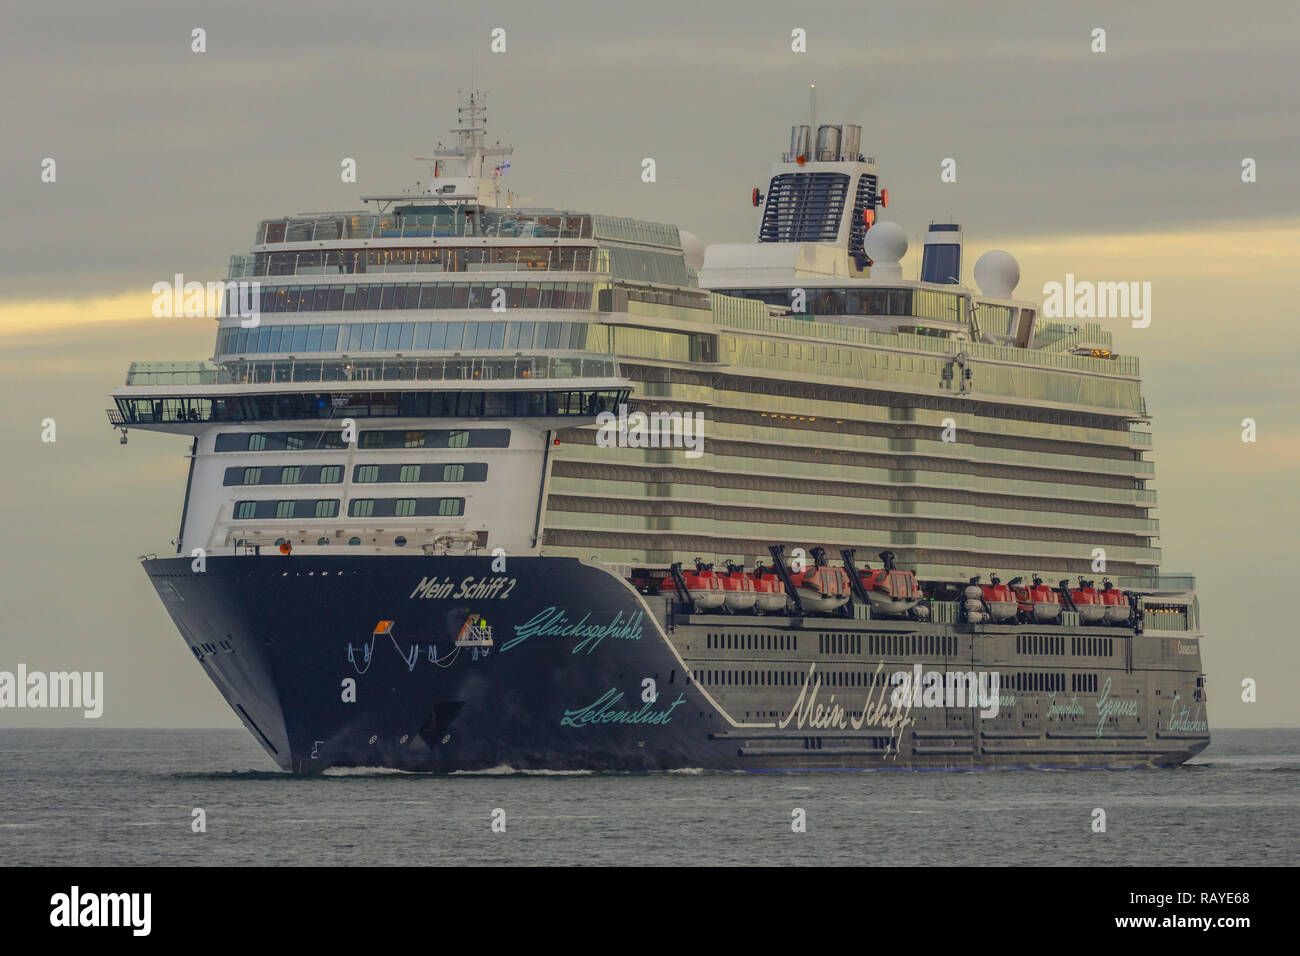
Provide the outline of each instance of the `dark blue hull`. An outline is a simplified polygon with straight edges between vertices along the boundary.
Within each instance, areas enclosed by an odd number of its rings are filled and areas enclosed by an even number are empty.
[[[283,769],[309,773],[337,765],[389,767],[437,772],[498,768],[661,770],[726,764],[727,745],[710,740],[702,725],[713,715],[695,686],[688,686],[683,666],[635,590],[609,573],[566,558],[511,558],[506,572],[492,572],[492,558],[403,556],[311,557],[209,557],[204,573],[191,572],[189,559],[151,560],[144,565],[186,641],[232,707]],[[494,648],[456,647],[457,635],[470,615],[482,615],[495,634]],[[392,634],[374,634],[379,621],[393,621]]]

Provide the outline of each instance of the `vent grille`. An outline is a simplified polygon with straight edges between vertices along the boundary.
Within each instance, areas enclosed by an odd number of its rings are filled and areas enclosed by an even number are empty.
[[[839,173],[794,173],[775,176],[770,184],[758,240],[762,242],[833,242],[837,239],[839,226],[847,196],[850,176]]]

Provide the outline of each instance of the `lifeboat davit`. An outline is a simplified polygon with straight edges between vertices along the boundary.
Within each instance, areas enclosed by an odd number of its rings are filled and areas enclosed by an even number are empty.
[[[712,571],[712,564],[706,564],[699,558],[695,559],[696,568],[695,572],[682,571],[688,593],[697,609],[702,610],[716,609],[725,603],[726,593],[720,580]]]
[[[758,612],[765,613],[785,610],[787,599],[784,584],[776,573],[763,567],[762,563],[757,563],[750,579],[753,583],[756,596],[755,607]]]
[[[801,572],[792,573],[791,577],[805,610],[817,613],[830,613],[845,605],[849,600],[851,591],[847,572],[843,568],[820,565]]]
[[[1004,622],[1014,620],[1019,613],[1019,605],[1015,595],[1009,587],[1002,584],[996,575],[991,575],[991,583],[982,587],[981,592],[982,599],[994,621]]]
[[[1027,621],[1046,622],[1058,620],[1062,609],[1059,597],[1056,592],[1044,584],[1039,576],[1033,575],[1031,586],[1020,585],[1021,578],[1014,579],[1008,583],[1016,597],[1021,618]]]
[[[875,570],[865,567],[859,573],[873,613],[886,616],[901,616],[907,613],[919,603],[922,594],[914,572],[895,569],[893,552],[884,551],[878,554],[884,566]]]
[[[1106,608],[1101,596],[1095,589],[1093,581],[1086,581],[1080,576],[1079,586],[1070,592],[1071,600],[1079,614],[1080,621],[1084,623],[1097,623],[1103,621],[1106,616]]]
[[[717,576],[723,588],[725,607],[734,612],[750,610],[756,606],[757,592],[753,579],[746,576],[742,565],[728,563],[728,573]]]
[[[1114,589],[1109,579],[1103,579],[1103,589],[1099,595],[1105,608],[1105,619],[1107,623],[1120,624],[1127,622],[1130,616],[1130,606],[1126,595],[1121,590]]]

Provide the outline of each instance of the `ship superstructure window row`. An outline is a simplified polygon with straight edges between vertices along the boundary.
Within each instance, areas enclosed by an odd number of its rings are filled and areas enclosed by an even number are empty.
[[[487,480],[487,465],[483,463],[449,464],[426,463],[402,465],[368,465],[356,466],[353,480],[359,483],[370,482],[482,482]],[[223,486],[250,486],[342,483],[343,468],[339,465],[295,465],[278,467],[231,467],[224,470]]]
[[[592,283],[562,282],[506,282],[476,282],[329,284],[278,286],[261,285],[252,303],[260,314],[308,312],[409,310],[462,310],[508,308],[591,310]],[[227,317],[238,316],[241,296],[231,295],[224,300],[223,309]]]
[[[450,464],[434,463],[414,464],[387,464],[359,465],[354,468],[353,481],[359,483],[377,483],[482,482],[487,480],[488,465],[483,463]]]
[[[336,499],[297,499],[295,500],[249,500],[235,501],[233,509],[233,518],[240,520],[269,519],[283,519],[332,518],[338,516],[340,502]]]
[[[428,516],[442,517],[457,516],[464,514],[465,498],[443,497],[441,498],[414,498],[354,499],[349,502],[348,514],[352,517],[395,517]]]
[[[509,447],[509,429],[431,429],[419,430],[361,431],[358,443],[359,448],[451,448],[455,447],[498,448]],[[346,447],[340,430],[305,432],[244,432],[222,433],[216,436],[214,450],[220,452],[319,450],[341,449]]]
[[[792,309],[802,301],[804,307],[789,314],[795,315],[851,315],[925,318],[952,323],[966,322],[964,298],[958,294],[909,289],[855,288],[842,287],[826,288],[808,285],[797,288],[741,289],[715,290],[730,297],[758,300],[770,305]]]
[[[217,355],[330,352],[347,353],[378,351],[500,350],[549,349],[582,350],[587,348],[589,324],[585,323],[533,322],[411,322],[310,325],[262,325],[250,329],[230,327],[219,330]]]
[[[594,268],[596,248],[588,246],[552,246],[530,247],[508,246],[476,247],[444,246],[421,246],[366,249],[310,250],[291,252],[261,252],[248,256],[232,256],[230,278],[320,274],[325,275],[397,272],[551,271],[590,272]]]
[[[559,210],[486,209],[476,224],[467,216],[465,207],[411,205],[382,214],[367,213],[339,214],[317,217],[261,220],[255,233],[254,245],[288,242],[325,241],[347,239],[416,238],[474,235],[488,237],[587,239],[593,238],[593,215]],[[676,236],[676,228],[627,220],[644,228],[658,226],[661,244],[669,244]],[[596,215],[596,221],[622,223],[620,219]]]
[[[365,392],[247,395],[229,398],[117,398],[117,416],[130,425],[178,422],[188,423],[303,420],[357,417],[471,418],[593,417],[602,411],[615,409],[627,400],[627,389],[544,391]]]

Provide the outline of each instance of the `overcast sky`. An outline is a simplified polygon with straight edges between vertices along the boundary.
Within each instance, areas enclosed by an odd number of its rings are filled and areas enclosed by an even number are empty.
[[[790,124],[807,122],[809,83],[818,85],[818,122],[858,122],[914,253],[931,219],[961,221],[969,244],[964,275],[985,248],[1006,248],[1022,262],[1021,295],[1038,299],[1043,283],[1065,277],[1153,282],[1151,329],[1112,323],[1120,350],[1140,354],[1153,424],[1165,570],[1199,575],[1213,726],[1300,726],[1295,609],[1300,311],[1294,289],[1300,245],[1299,13],[1293,2],[1053,4],[720,2],[436,4],[317,2],[11,4],[0,28],[0,194],[6,214],[0,237],[0,369],[8,412],[1,417],[0,519],[5,532],[0,668],[105,670],[105,726],[239,726],[176,633],[134,556],[166,552],[177,528],[185,480],[184,439],[137,433],[123,449],[102,413],[131,360],[205,358],[213,351],[211,320],[149,318],[149,286],[178,272],[200,280],[223,278],[230,254],[247,253],[257,219],[293,212],[360,208],[360,195],[397,190],[426,174],[421,156],[454,124],[458,87],[488,90],[490,135],[516,146],[509,184],[525,204],[578,208],[674,223],[710,242],[748,242],[756,225],[748,194],[787,145]],[[0,726],[69,724],[67,713],[4,710]],[[1258,419],[1259,443],[1240,442],[1242,418]],[[1259,703],[1239,701],[1244,677],[1259,680]],[[359,182],[340,182],[340,161],[356,159]],[[57,419],[57,442],[40,442],[42,418]],[[506,53],[489,52],[492,28],[506,29]],[[658,182],[641,183],[642,158],[656,159]],[[807,54],[790,52],[792,29],[807,31]],[[192,29],[206,30],[207,53],[191,53]],[[1241,182],[1244,157],[1258,162],[1258,182]],[[944,158],[956,160],[957,182],[939,181]],[[56,182],[40,182],[44,158],[56,160]],[[1106,53],[1091,52],[1095,27],[1106,29]]]

